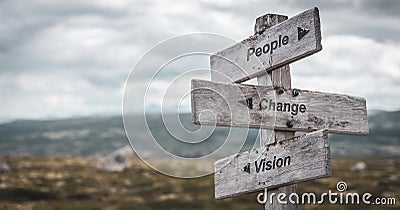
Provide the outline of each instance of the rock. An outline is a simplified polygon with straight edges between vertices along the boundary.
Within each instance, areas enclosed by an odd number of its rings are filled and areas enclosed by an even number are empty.
[[[117,150],[116,150],[109,154],[104,156],[105,157],[98,158],[98,168],[102,170],[113,172],[121,172],[131,167],[131,160],[133,156],[133,151],[129,144]]]
[[[350,168],[352,172],[353,171],[356,172],[365,171],[367,167],[367,164],[365,162],[361,161],[359,161]]]
[[[11,172],[11,169],[10,168],[6,163],[0,162],[0,173],[7,173]]]
[[[389,176],[389,180],[393,182],[398,180],[399,178],[399,176],[397,175],[393,175],[393,174]]]

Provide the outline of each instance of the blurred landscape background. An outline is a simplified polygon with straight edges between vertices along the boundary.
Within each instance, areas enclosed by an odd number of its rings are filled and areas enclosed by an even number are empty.
[[[119,115],[112,117],[90,117],[74,119],[52,120],[20,120],[0,125],[0,208],[7,209],[172,209],[260,209],[264,207],[256,202],[257,192],[221,200],[214,200],[213,175],[195,179],[178,179],[159,173],[142,162],[132,151],[124,131],[122,119]],[[336,190],[336,182],[345,180],[349,186],[349,192],[370,192],[376,197],[387,197],[400,199],[400,126],[399,122],[400,111],[392,112],[377,111],[369,117],[370,135],[358,137],[339,135],[331,135],[332,169],[333,173],[331,177],[298,184],[299,192],[313,192],[321,194],[330,190]],[[149,126],[156,129],[165,142],[169,142],[166,138],[173,138],[164,127],[160,115],[153,114],[147,117]],[[373,206],[359,205],[331,205],[326,202],[323,209],[398,209],[400,205]],[[249,150],[256,142],[258,130],[250,130],[242,150]],[[217,128],[209,140],[213,143],[225,138],[229,131],[229,128]],[[191,124],[191,114],[182,114],[181,118],[185,128],[195,129],[197,125]],[[173,151],[185,157],[208,154],[213,148],[207,150],[199,150],[194,154],[186,154],[185,150]],[[321,209],[320,205],[300,205],[300,209]],[[132,139],[146,145],[147,139],[140,139],[141,130],[137,130],[138,138]],[[175,163],[176,170],[198,170],[198,167],[185,168]],[[162,157],[147,151],[152,158],[159,158],[161,164],[166,164]],[[164,145],[169,150],[175,150],[173,145]],[[234,139],[239,145],[243,139]],[[168,165],[175,165],[171,161],[167,159]],[[208,168],[211,163],[203,164]]]
[[[254,23],[256,18],[267,13],[285,14],[290,17],[316,6],[320,12],[323,51],[291,64],[292,86],[300,89],[349,94],[366,98],[369,118],[370,135],[366,136],[331,135],[332,177],[297,184],[299,192],[321,193],[336,189],[337,181],[345,181],[349,187],[346,192],[370,192],[375,197],[396,197],[396,205],[300,205],[300,209],[400,209],[400,0],[348,0],[326,1],[302,0],[181,0],[161,1],[155,0],[109,1],[63,0],[56,1],[36,0],[2,0],[0,6],[0,209],[264,209],[256,200],[257,192],[215,201],[212,175],[194,179],[178,179],[161,174],[143,163],[129,145],[121,115],[124,98],[132,101],[123,112],[131,122],[134,135],[130,140],[141,146],[142,156],[154,159],[159,165],[173,167],[177,170],[194,173],[212,168],[212,160],[184,166],[165,157],[148,146],[149,139],[144,133],[142,115],[146,113],[147,126],[162,148],[182,157],[193,158],[208,154],[224,141],[230,128],[217,128],[207,140],[207,147],[193,147],[189,144],[175,146],[175,139],[164,126],[160,113],[179,114],[181,122],[190,132],[199,128],[191,123],[189,90],[191,79],[210,79],[209,55],[183,57],[168,64],[163,69],[149,65],[135,68],[144,55],[158,44],[173,37],[199,32],[216,35],[211,39],[192,39],[177,43],[152,55],[146,64],[169,60],[182,50],[201,52],[193,46],[199,45],[204,49],[214,49],[210,53],[225,48],[254,34]],[[251,129],[246,138],[232,138],[227,146],[234,150],[245,141],[241,151],[257,146],[257,130]],[[180,136],[190,140],[193,136],[179,128],[177,121],[174,129]],[[125,88],[128,81],[132,85],[131,94],[126,94]],[[205,70],[192,75],[186,73],[194,69]],[[167,92],[173,82],[172,91]],[[139,97],[146,92],[146,98]]]
[[[129,145],[124,129],[123,122],[121,116],[114,116],[110,117],[89,117],[74,119],[52,120],[20,120],[4,124],[0,124],[0,154],[7,155],[30,156],[72,156],[93,157],[105,155],[124,146]],[[331,152],[333,157],[361,157],[365,156],[374,157],[400,157],[400,111],[389,112],[381,111],[375,111],[369,118],[370,135],[366,136],[334,135],[330,135],[332,147]],[[220,141],[225,139],[229,132],[229,128],[217,127],[213,134],[206,141],[215,143],[208,148],[200,147],[195,153],[185,154],[185,150],[180,146],[176,152],[173,143],[174,136],[172,136],[164,126],[161,114],[151,114],[146,117],[149,127],[157,131],[153,133],[156,139],[163,139],[164,145],[168,150],[185,157],[201,156],[206,155],[213,151]],[[258,129],[250,129],[244,146],[242,150],[247,150],[253,147],[256,141],[258,133]],[[180,118],[183,125],[190,130],[195,130],[200,127],[191,123],[191,113],[180,114]],[[145,145],[149,140],[141,136],[142,130],[137,129],[133,132],[137,133],[132,140],[141,144]],[[153,157],[157,157],[161,154],[155,154],[150,150],[143,152]],[[242,143],[242,139],[236,138],[232,145],[236,146]],[[180,135],[189,140],[192,136],[182,131]],[[137,117],[133,115],[128,118],[134,121]],[[170,130],[180,131],[179,127]],[[235,152],[234,147],[230,151]],[[169,145],[165,143],[173,142]]]

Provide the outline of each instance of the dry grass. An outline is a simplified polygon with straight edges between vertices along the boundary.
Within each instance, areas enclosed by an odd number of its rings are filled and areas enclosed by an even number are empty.
[[[11,167],[12,172],[0,174],[0,209],[7,209],[264,209],[256,200],[257,192],[217,201],[213,197],[213,177],[209,176],[196,179],[180,179],[168,177],[150,169],[138,159],[132,159],[133,167],[121,173],[100,171],[96,167],[96,160],[88,158],[62,157],[4,157],[3,161]],[[349,186],[348,192],[371,192],[374,196],[385,197],[397,197],[397,206],[369,206],[343,205],[301,205],[299,209],[400,209],[400,159],[391,158],[381,159],[359,159],[336,159],[332,160],[333,173],[331,177],[298,184],[299,192],[312,192],[321,193],[326,192],[330,189],[335,190],[337,181],[344,180]],[[367,163],[367,170],[360,172],[352,172],[349,168],[356,162],[361,160]]]

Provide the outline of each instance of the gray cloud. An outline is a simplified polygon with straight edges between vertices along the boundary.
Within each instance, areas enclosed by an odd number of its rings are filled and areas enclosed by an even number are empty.
[[[395,0],[384,1],[364,0],[346,0],[326,1],[304,0],[300,1],[290,0],[274,0],[266,2],[255,0],[253,1],[240,1],[236,2],[224,1],[220,2],[210,1],[202,2],[203,7],[212,11],[217,11],[221,13],[226,13],[235,18],[231,20],[234,28],[236,19],[243,19],[247,26],[253,24],[255,17],[267,13],[275,13],[284,14],[290,16],[294,15],[304,10],[317,6],[320,10],[323,26],[323,30],[328,34],[351,34],[371,38],[380,41],[400,41],[400,28],[396,26],[399,19],[400,11],[400,2]]]
[[[286,14],[290,16],[315,6],[320,8],[323,33],[324,50],[319,54],[295,64],[294,77],[305,78],[315,77],[312,81],[327,77],[345,81],[341,90],[333,85],[326,85],[312,82],[314,89],[320,88],[335,91],[353,92],[354,84],[345,79],[345,74],[353,77],[364,73],[357,85],[367,82],[371,82],[371,78],[379,78],[379,88],[387,90],[398,90],[399,78],[394,72],[399,71],[397,52],[393,46],[399,46],[400,41],[398,21],[400,13],[400,1],[393,0],[379,1],[367,0],[305,1],[282,0],[260,1],[201,0],[188,2],[184,0],[168,1],[116,1],[110,2],[68,1],[47,2],[39,1],[0,1],[0,17],[2,21],[0,28],[0,96],[3,100],[0,104],[0,120],[30,117],[65,116],[110,113],[121,113],[122,88],[131,68],[144,53],[156,44],[173,36],[200,31],[210,32],[220,34],[240,40],[251,35],[255,18],[268,12]],[[384,107],[377,102],[383,99],[372,87],[356,93],[367,95],[374,108],[400,108],[398,100],[388,101]],[[160,60],[179,52],[178,48],[191,47],[189,42],[183,45],[176,45],[176,49],[170,48],[160,53]],[[160,84],[168,83],[168,79],[180,71],[170,68],[160,79]],[[335,40],[343,41],[348,38],[355,41],[340,45],[340,49],[351,53],[342,54],[335,51]],[[183,68],[203,66],[204,60],[191,66],[189,61],[172,67]],[[211,46],[219,47],[220,42],[204,41],[204,47]],[[358,42],[359,51],[352,51],[353,44]],[[392,91],[389,96],[400,98],[396,91]],[[150,70],[143,68],[143,75],[149,74]],[[299,82],[299,86],[307,86],[306,82]],[[328,72],[319,70],[323,68],[331,69]],[[351,66],[343,66],[347,62],[351,62]],[[145,86],[134,86],[139,89]]]

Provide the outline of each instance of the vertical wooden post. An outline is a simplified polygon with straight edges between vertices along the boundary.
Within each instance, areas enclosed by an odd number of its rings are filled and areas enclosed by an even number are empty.
[[[291,89],[291,82],[290,69],[288,64],[272,72],[259,77],[257,79],[259,85],[272,86],[276,89],[281,88],[286,90]],[[255,28],[254,27],[255,34],[262,34],[264,30],[273,26],[289,18],[286,16],[275,14],[267,14],[256,19]],[[281,140],[287,139],[294,136],[295,132],[291,132],[274,130],[260,129],[260,144],[263,145]],[[298,208],[297,204],[290,204],[289,202],[286,204],[279,204],[276,199],[275,195],[272,203],[268,200],[265,205],[265,209],[272,210],[297,210]],[[277,195],[280,193],[285,193],[289,197],[290,193],[297,192],[296,184],[293,185],[286,186],[275,189],[268,190],[268,194],[273,193]]]

